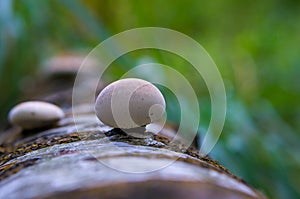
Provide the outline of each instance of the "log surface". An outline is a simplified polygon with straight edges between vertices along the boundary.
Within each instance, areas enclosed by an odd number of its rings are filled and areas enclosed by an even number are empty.
[[[122,132],[118,129],[113,129],[100,123],[93,117],[93,113],[84,112],[76,127],[70,114],[60,122],[56,127],[33,134],[15,142],[2,151],[0,174],[0,198],[63,198],[67,196],[73,198],[106,196],[103,198],[131,198],[135,196],[142,198],[195,198],[239,198],[261,198],[260,194],[241,180],[227,171],[224,167],[207,157],[202,157],[194,150],[187,147],[178,142],[171,144],[169,138],[163,135],[149,133],[143,137],[135,137]]]
[[[44,129],[23,131],[15,126],[0,134],[0,199],[21,198],[114,198],[128,199],[133,198],[175,198],[195,199],[220,198],[265,198],[262,194],[231,173],[225,168],[207,156],[203,157],[198,154],[198,150],[184,146],[180,140],[171,143],[170,129],[163,129],[159,134],[154,134],[149,131],[145,135],[137,136],[139,132],[135,134],[127,134],[118,129],[113,129],[99,122],[96,118],[91,104],[83,104],[71,110],[71,90],[57,92],[43,99],[63,107],[67,116],[54,126]],[[76,111],[81,116],[74,122],[72,111]]]

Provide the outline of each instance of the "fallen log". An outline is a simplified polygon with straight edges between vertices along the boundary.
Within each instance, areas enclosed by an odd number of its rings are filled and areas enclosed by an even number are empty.
[[[0,159],[0,198],[110,198],[120,198],[124,199],[135,198],[177,198],[194,199],[221,198],[225,199],[240,198],[266,198],[259,192],[239,178],[232,174],[225,168],[207,156],[201,156],[196,148],[184,146],[181,141],[169,142],[173,138],[169,136],[170,129],[162,129],[161,133],[155,134],[150,131],[144,136],[135,136],[125,133],[119,129],[106,126],[98,121],[95,117],[92,104],[83,104],[75,108],[80,116],[75,123],[73,119],[71,104],[71,90],[55,91],[42,99],[61,106],[64,110],[66,117],[59,121],[56,125],[42,129],[28,130],[24,131],[16,127],[11,128],[1,134]],[[52,83],[48,81],[46,85]],[[164,134],[165,130],[169,132]]]

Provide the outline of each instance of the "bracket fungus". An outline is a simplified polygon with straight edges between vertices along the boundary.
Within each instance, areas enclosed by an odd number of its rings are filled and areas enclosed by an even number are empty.
[[[156,122],[163,118],[165,111],[165,102],[164,98],[159,89],[149,82],[141,79],[133,78],[126,78],[114,82],[105,87],[102,91],[98,96],[95,103],[95,110],[96,114],[100,121],[109,126],[117,128],[126,129],[130,129],[144,126],[151,123]]]
[[[17,105],[9,112],[9,122],[20,127],[23,129],[32,129],[39,128],[47,126],[54,124],[59,120],[64,117],[64,113],[62,109],[55,105],[50,103],[39,101],[27,101],[29,102],[24,102]]]

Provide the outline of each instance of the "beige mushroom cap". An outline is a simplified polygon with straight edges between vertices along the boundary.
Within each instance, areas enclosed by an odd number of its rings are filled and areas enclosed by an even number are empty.
[[[45,75],[49,76],[60,75],[76,75],[82,64],[84,64],[85,68],[87,68],[93,71],[99,66],[99,64],[97,60],[93,58],[86,59],[86,54],[68,52],[70,53],[66,53],[55,56],[51,58],[44,63],[43,71],[42,71]]]
[[[165,110],[165,102],[164,98],[159,89],[149,82],[141,79],[133,78],[129,78],[125,79],[121,79],[106,86],[98,96],[96,100],[95,106],[95,110],[96,114],[100,121],[107,125],[112,127],[119,128],[128,129],[143,126],[153,122],[159,121],[163,117]]]
[[[17,105],[9,112],[9,121],[13,124],[19,126],[24,129],[31,129],[38,128],[50,125],[55,123],[60,119],[64,117],[64,113],[61,108],[53,104],[45,102],[37,101],[27,101],[29,102],[24,102]]]

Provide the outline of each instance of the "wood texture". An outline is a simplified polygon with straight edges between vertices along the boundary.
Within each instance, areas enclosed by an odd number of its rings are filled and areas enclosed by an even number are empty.
[[[75,125],[72,115],[70,90],[53,93],[44,99],[64,107],[66,118],[62,119],[58,124],[47,129],[40,129],[29,131],[23,131],[16,127],[11,128],[1,134],[1,141],[0,152],[1,156],[0,169],[0,198],[120,198],[124,199],[135,198],[175,198],[195,199],[220,198],[265,198],[264,196],[216,162],[208,157],[201,157],[197,150],[183,145],[180,141],[170,142],[170,129],[163,129],[161,133],[155,134],[149,132],[138,137],[139,131],[134,134],[127,134],[118,129],[113,129],[100,123],[96,118],[91,104],[83,104],[74,108],[81,114]]]

